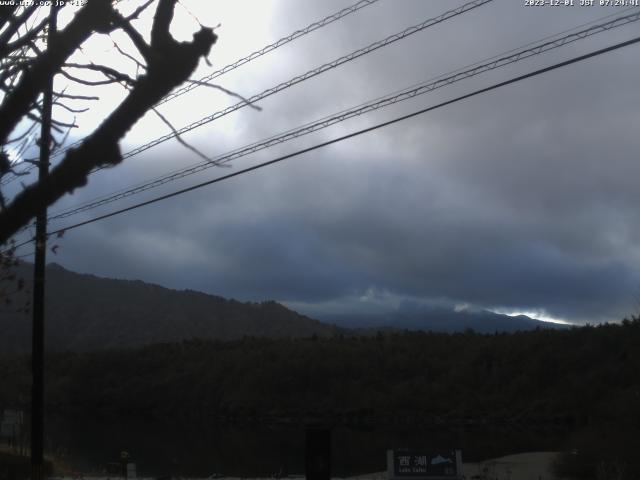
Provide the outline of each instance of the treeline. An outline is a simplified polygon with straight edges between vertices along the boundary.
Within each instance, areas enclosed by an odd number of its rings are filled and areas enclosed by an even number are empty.
[[[552,424],[579,426],[603,422],[622,422],[640,427],[640,319],[616,325],[489,335],[471,333],[446,334],[414,332],[378,334],[371,337],[346,337],[295,339],[246,338],[230,342],[202,341],[196,340],[131,349],[48,355],[46,362],[46,402],[49,412],[96,417],[110,416],[201,421],[258,421],[283,422],[317,418],[337,423],[379,422],[444,423],[493,423]],[[29,370],[27,357],[6,356],[0,359],[0,406],[26,406],[29,396]]]

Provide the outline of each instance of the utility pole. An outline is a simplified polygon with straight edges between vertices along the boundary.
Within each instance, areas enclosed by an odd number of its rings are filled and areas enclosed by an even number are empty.
[[[44,306],[47,229],[47,209],[45,206],[36,219],[34,274],[33,297],[32,342],[31,440],[31,480],[43,480],[45,476],[44,467]],[[50,150],[51,144],[51,125],[53,94],[53,78],[56,74],[52,73],[43,92],[43,96],[38,177],[39,182],[44,181],[49,173]],[[57,8],[51,4],[47,37],[47,49],[51,49],[57,27]]]

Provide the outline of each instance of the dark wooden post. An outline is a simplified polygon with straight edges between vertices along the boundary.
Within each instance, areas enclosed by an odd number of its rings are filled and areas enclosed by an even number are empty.
[[[329,428],[318,427],[306,429],[306,459],[305,474],[307,480],[330,480],[331,474],[331,432]]]
[[[36,221],[34,274],[33,297],[32,352],[32,387],[31,410],[31,467],[32,471],[31,480],[43,480],[44,476],[44,310],[45,276],[47,229],[47,211],[46,207],[38,214]],[[43,92],[43,98],[40,143],[40,153],[38,166],[39,182],[49,175],[50,150],[51,144],[51,125],[53,86],[53,73]],[[52,48],[52,43],[57,27],[57,8],[52,3],[50,11],[47,42],[47,48]]]

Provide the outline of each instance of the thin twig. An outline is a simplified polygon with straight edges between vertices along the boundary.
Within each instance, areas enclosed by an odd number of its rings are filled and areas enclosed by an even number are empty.
[[[101,73],[107,77],[116,81],[125,82],[132,85],[135,84],[135,80],[127,75],[112,68],[103,65],[95,64],[93,62],[89,64],[85,64],[69,63],[65,64],[66,67],[80,69],[86,69],[96,71]]]
[[[190,150],[203,159],[208,162],[214,165],[222,166],[220,163],[212,159],[182,139],[178,132],[172,124],[167,120],[165,116],[160,113],[156,108],[151,108],[154,112],[172,131],[177,141],[181,144],[186,148]]]
[[[262,111],[262,108],[256,105],[241,95],[235,92],[229,90],[217,84],[210,83],[197,80],[188,80],[188,82],[202,86],[205,86],[217,89],[231,96],[239,99],[245,103],[248,106],[258,111]]]
[[[55,92],[55,96],[59,98],[64,98],[74,100],[100,100],[100,98],[96,96],[92,96],[74,95],[68,94],[61,92]]]
[[[76,109],[70,107],[61,102],[55,101],[54,100],[53,105],[55,105],[61,107],[66,110],[72,113],[83,113],[89,110],[90,110],[90,108]]]
[[[72,81],[83,85],[90,86],[95,86],[111,84],[119,82],[114,79],[100,80],[94,81],[82,79],[68,73],[63,70],[58,72],[68,79]]]
[[[142,69],[146,70],[146,65],[145,65],[139,61],[134,57],[123,50],[120,47],[111,37],[114,46],[119,53],[134,62],[138,68],[142,68]]]
[[[136,9],[132,14],[127,17],[126,18],[127,21],[130,21],[134,19],[137,19],[140,14],[150,5],[156,0],[148,0],[147,2]]]

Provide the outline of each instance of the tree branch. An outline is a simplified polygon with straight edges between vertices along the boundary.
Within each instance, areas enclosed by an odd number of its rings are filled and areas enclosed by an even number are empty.
[[[26,70],[17,86],[5,97],[0,108],[0,144],[4,143],[11,132],[25,114],[29,111],[30,107],[44,87],[49,77],[59,70],[68,57],[94,32],[103,32],[111,30],[115,27],[113,23],[114,15],[110,0],[92,0],[83,7],[65,29],[56,35],[55,47],[50,48],[36,59],[30,69]]]
[[[37,5],[34,1],[34,3],[26,7],[23,12],[14,17],[13,14],[15,10],[11,12],[11,16],[6,21],[10,24],[5,31],[0,36],[0,56],[6,56],[6,49],[8,44],[11,39],[26,22],[29,18],[37,9]]]
[[[44,29],[48,22],[48,18],[46,18],[41,21],[39,25],[30,30],[23,36],[8,44],[4,45],[0,49],[0,56],[5,56],[12,52],[30,44],[40,33]]]
[[[67,67],[79,69],[86,69],[96,71],[101,73],[108,78],[131,85],[135,84],[135,80],[126,74],[118,71],[110,67],[94,64],[84,64],[68,63],[64,65]]]
[[[153,54],[149,63],[147,73],[139,78],[128,96],[90,136],[76,149],[69,150],[63,159],[44,180],[25,188],[0,214],[0,244],[2,244],[39,213],[43,206],[52,204],[64,195],[86,184],[88,176],[94,168],[118,165],[122,160],[118,142],[137,121],[150,109],[174,88],[187,80],[196,68],[201,57],[206,57],[217,38],[212,29],[204,28],[195,33],[191,42],[180,43],[171,37],[169,30],[175,0],[159,0],[153,27],[156,42],[152,42]]]

